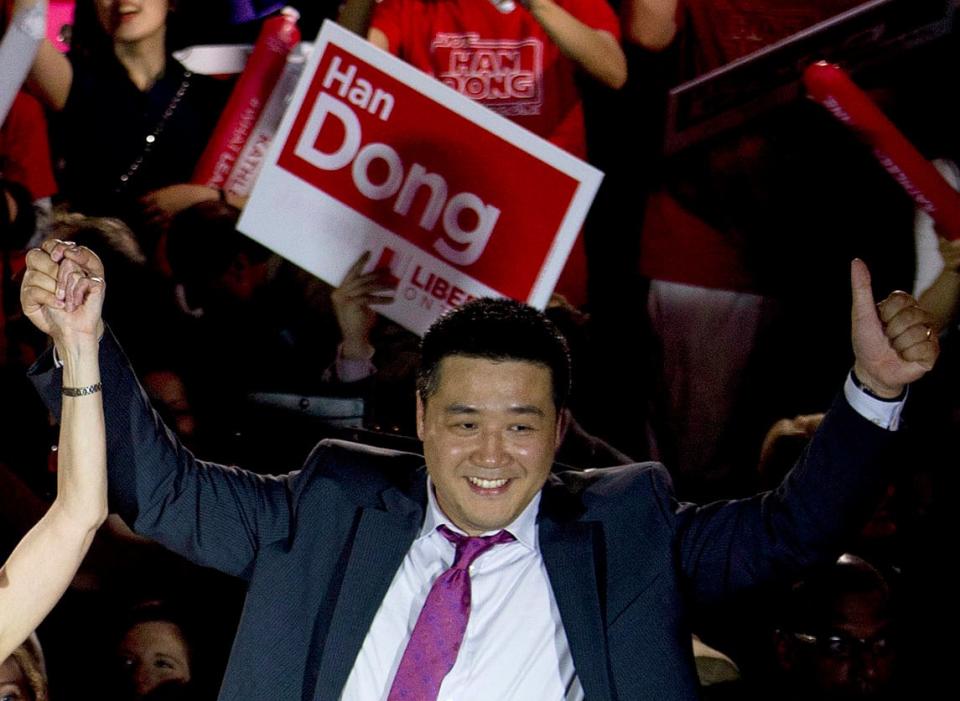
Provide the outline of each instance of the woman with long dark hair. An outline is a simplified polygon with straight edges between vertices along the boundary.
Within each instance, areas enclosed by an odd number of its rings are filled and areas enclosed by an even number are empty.
[[[62,158],[61,190],[72,209],[90,215],[116,216],[128,222],[140,236],[146,223],[158,232],[173,214],[200,201],[218,199],[219,191],[188,182],[229,94],[229,82],[191,73],[171,55],[170,46],[170,20],[174,8],[172,0],[81,0],[78,4],[70,54],[61,54],[47,40],[41,44],[27,80],[28,89],[57,115],[54,122],[55,150]]]

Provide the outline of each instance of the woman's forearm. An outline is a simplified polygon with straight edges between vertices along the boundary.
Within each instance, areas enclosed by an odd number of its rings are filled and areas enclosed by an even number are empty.
[[[69,585],[107,511],[106,498],[105,434],[101,391],[92,389],[78,396],[64,396],[58,456],[58,487],[56,499],[48,511],[26,535],[0,570],[0,659],[4,659],[40,623]],[[100,381],[96,337],[57,345],[64,363],[64,388],[95,388]]]

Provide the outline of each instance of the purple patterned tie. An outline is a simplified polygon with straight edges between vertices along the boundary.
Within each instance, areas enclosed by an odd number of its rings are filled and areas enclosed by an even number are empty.
[[[453,565],[434,582],[424,604],[405,650],[388,696],[388,701],[427,701],[436,699],[442,682],[454,665],[465,633],[471,605],[471,588],[468,568],[479,555],[495,545],[515,540],[513,536],[504,530],[490,536],[472,537],[457,534],[441,524],[437,530],[457,547]]]

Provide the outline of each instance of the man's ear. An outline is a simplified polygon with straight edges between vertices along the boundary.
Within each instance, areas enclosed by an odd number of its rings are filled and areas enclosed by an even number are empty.
[[[568,408],[564,408],[559,411],[557,418],[556,425],[555,445],[559,448],[571,423],[571,414]]]
[[[416,391],[416,429],[418,438],[423,442],[424,435],[425,405],[420,392]]]

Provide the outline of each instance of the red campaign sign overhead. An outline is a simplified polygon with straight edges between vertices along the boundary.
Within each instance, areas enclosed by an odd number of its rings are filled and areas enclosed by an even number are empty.
[[[527,299],[579,184],[575,179],[334,44],[328,44],[277,159],[278,166],[485,285],[517,299]]]

